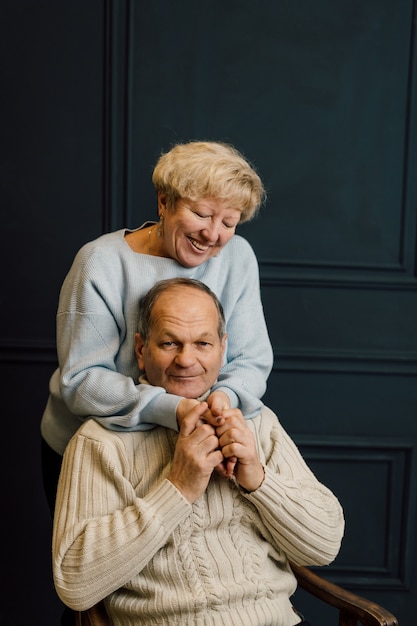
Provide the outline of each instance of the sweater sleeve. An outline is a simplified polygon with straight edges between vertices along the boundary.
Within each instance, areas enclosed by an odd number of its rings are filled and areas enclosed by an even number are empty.
[[[53,571],[56,590],[62,601],[74,610],[85,610],[128,582],[139,572],[166,543],[173,531],[191,513],[191,506],[169,480],[163,479],[152,487],[145,497],[138,498],[129,479],[132,468],[121,442],[113,437],[110,445],[103,436],[101,441],[78,433],[69,443],[65,453],[58,487],[53,532]]]
[[[60,395],[70,413],[82,419],[93,417],[107,428],[115,430],[143,430],[156,423],[176,430],[176,408],[181,398],[167,393],[163,388],[137,384],[138,370],[134,350],[134,334],[137,328],[137,309],[140,297],[155,283],[146,263],[151,264],[152,257],[146,257],[142,265],[130,264],[114,243],[103,243],[99,245],[92,242],[83,247],[77,254],[61,289],[57,317],[57,350],[59,366],[59,390],[52,389],[53,393]],[[107,236],[120,245],[118,232]],[[147,420],[142,414],[146,406],[148,410]]]
[[[285,431],[274,414],[266,407],[262,414],[262,422],[260,428],[260,445],[266,453],[264,483],[255,491],[244,495],[256,508],[261,518],[279,549],[285,552],[288,558],[299,565],[326,565],[333,561],[339,552],[344,530],[344,519],[342,507],[334,494],[316,478],[305,462],[295,444]]]
[[[220,372],[218,379],[212,390],[219,389],[229,395],[232,407],[240,409],[246,419],[252,418],[259,414],[263,407],[261,400],[266,390],[266,382],[271,371],[273,362],[273,352],[267,329],[261,297],[258,263],[254,251],[248,242],[240,237],[236,237],[235,243],[230,264],[229,276],[220,297],[224,307],[227,321],[227,359]]]

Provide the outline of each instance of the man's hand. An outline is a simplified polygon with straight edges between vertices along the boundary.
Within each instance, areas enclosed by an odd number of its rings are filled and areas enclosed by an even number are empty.
[[[247,425],[240,410],[236,409],[229,409],[223,412],[225,419],[224,423],[216,428],[216,433],[223,456],[227,458],[236,457],[237,461],[234,470],[234,474],[239,485],[248,491],[254,491],[260,486],[264,479],[264,470],[259,458],[253,434]]]
[[[214,391],[208,396],[207,401],[209,408],[204,415],[206,421],[216,427],[225,423],[224,411],[230,409],[230,400],[226,393],[219,391]],[[233,456],[229,458],[225,458],[216,468],[216,471],[225,478],[230,479],[234,474],[234,470],[237,459]]]
[[[174,454],[172,469],[168,478],[192,505],[205,491],[214,468],[222,462],[223,456],[219,448],[219,442],[214,428],[210,424],[202,423],[202,417],[208,407],[206,402],[197,402],[193,409],[183,418]]]

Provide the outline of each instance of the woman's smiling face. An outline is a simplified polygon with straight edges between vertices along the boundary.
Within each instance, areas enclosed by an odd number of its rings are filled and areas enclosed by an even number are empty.
[[[194,201],[184,198],[178,199],[172,209],[167,208],[164,195],[158,193],[158,209],[160,217],[162,216],[162,240],[163,256],[167,256],[176,260],[185,267],[196,267],[219,253],[233,236],[241,217],[241,210],[231,207],[228,203],[211,198],[205,198]]]

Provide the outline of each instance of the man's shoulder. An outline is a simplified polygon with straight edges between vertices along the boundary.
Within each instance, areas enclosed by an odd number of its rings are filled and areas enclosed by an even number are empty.
[[[128,454],[138,447],[150,445],[152,440],[156,437],[160,430],[165,431],[164,427],[157,427],[146,430],[116,430],[105,426],[93,418],[89,418],[80,426],[73,437],[73,439],[82,438],[91,440],[99,447],[103,448],[124,450]]]
[[[280,424],[279,420],[276,414],[268,407],[264,405],[262,409],[258,415],[251,419],[247,419],[247,423],[251,425],[251,428],[258,432],[259,436],[269,436],[273,428],[282,428]]]
[[[106,429],[99,423],[93,418],[89,418],[80,426],[72,438],[81,437],[85,437],[93,439],[97,439],[99,441],[104,438],[106,438]]]

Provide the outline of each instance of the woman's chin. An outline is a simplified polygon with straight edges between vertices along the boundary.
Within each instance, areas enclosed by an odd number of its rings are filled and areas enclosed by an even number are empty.
[[[199,266],[210,258],[214,255],[214,249],[211,247],[203,251],[200,250],[194,246],[189,242],[189,245],[187,246],[187,250],[179,251],[177,253],[177,261],[182,265],[189,268]]]

